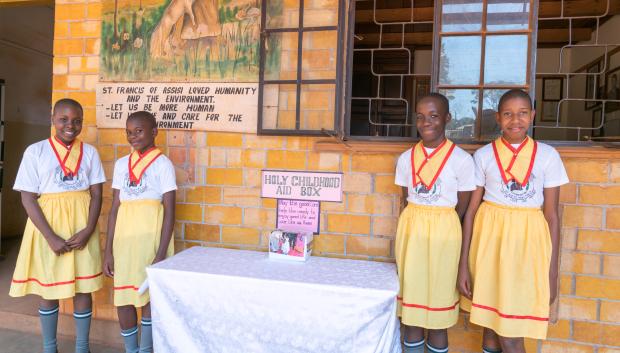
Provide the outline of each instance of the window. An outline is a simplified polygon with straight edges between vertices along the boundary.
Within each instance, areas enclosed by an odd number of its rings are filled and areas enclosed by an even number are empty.
[[[534,100],[537,114],[532,133],[536,139],[564,141],[620,141],[620,44],[616,35],[620,29],[620,3],[614,0],[579,1],[489,0],[360,0],[348,2],[348,24],[344,22],[344,2],[309,0],[279,0],[284,3],[264,2],[260,82],[259,132],[274,134],[304,134],[339,133],[350,139],[379,140],[411,140],[417,137],[414,121],[414,110],[419,97],[431,91],[439,91],[450,98],[453,121],[448,127],[448,137],[462,142],[491,140],[499,134],[494,117],[499,98],[507,89],[520,88],[529,91]]]
[[[448,97],[453,118],[447,129],[447,136],[456,140],[491,140],[499,136],[499,129],[495,122],[495,110],[502,94],[512,88],[530,89],[530,79],[532,31],[530,25],[533,21],[532,0],[475,0],[465,3],[461,0],[441,0],[436,3],[435,9],[438,21],[435,31],[435,73],[433,77],[436,90]]]
[[[260,52],[258,132],[262,134],[276,134],[281,135],[294,134],[319,135],[325,133],[334,133],[336,129],[336,114],[339,110],[339,101],[335,98],[340,88],[341,80],[337,80],[341,58],[341,43],[338,25],[342,16],[340,1],[292,0],[262,0],[262,31]]]

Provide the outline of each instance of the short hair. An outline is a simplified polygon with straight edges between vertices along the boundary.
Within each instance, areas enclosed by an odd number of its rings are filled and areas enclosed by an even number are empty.
[[[55,115],[59,109],[64,108],[72,108],[78,110],[82,115],[83,113],[83,109],[80,103],[73,99],[68,98],[64,98],[59,100],[54,104],[52,112]]]
[[[501,111],[501,108],[503,104],[509,100],[517,98],[522,99],[527,101],[530,108],[531,110],[533,107],[532,101],[530,95],[526,92],[520,89],[510,89],[502,95],[499,101],[498,106],[498,110],[496,111]]]
[[[432,92],[425,95],[418,99],[418,102],[422,102],[423,100],[430,99],[435,99],[439,101],[440,105],[444,108],[445,108],[446,113],[449,113],[449,101],[447,97],[440,93],[436,92]]]
[[[156,120],[153,114],[149,112],[145,111],[138,111],[129,115],[127,122],[134,119],[140,119],[145,121],[149,123],[151,128],[155,128],[157,125]]]

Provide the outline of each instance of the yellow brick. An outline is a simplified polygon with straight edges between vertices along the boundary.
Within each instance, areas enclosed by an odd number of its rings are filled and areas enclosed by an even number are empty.
[[[370,230],[370,217],[368,216],[353,215],[343,214],[329,214],[327,217],[327,228],[329,232],[340,233],[367,234],[369,234]]]
[[[290,137],[286,137],[286,149],[291,150],[299,151],[300,150],[311,150],[313,145],[313,141],[311,137],[301,136],[294,136]]]
[[[244,137],[244,147],[248,148],[263,149],[278,149],[283,147],[284,138],[277,136],[261,136],[253,134],[245,134]]]
[[[571,274],[561,274],[560,277],[560,286],[559,290],[561,295],[570,295],[574,294],[572,289],[573,285],[573,275]]]
[[[595,349],[591,346],[581,345],[570,342],[570,343],[550,341],[542,341],[541,353],[593,353]]]
[[[563,161],[569,177],[572,182],[607,182],[608,178],[608,162],[605,160],[572,159],[570,159]]]
[[[54,47],[53,52],[55,56],[80,55],[84,53],[84,39],[54,39]]]
[[[576,298],[560,297],[559,314],[559,318],[568,320],[572,319],[581,320],[596,320],[597,310],[597,303],[595,300],[581,299]]]
[[[579,230],[578,237],[577,250],[592,251],[614,253],[620,253],[620,232],[585,230]]]
[[[348,174],[344,174],[343,183],[343,192],[370,193],[372,185],[372,179],[370,174],[364,173],[352,173]]]
[[[564,185],[560,187],[560,200],[559,198],[560,203],[569,203],[574,204],[576,201],[576,192],[577,188],[575,183],[570,183]]]
[[[598,349],[598,353],[620,353],[620,349],[616,349],[610,348],[601,347]]]
[[[620,277],[620,256],[604,256],[603,265],[603,274],[606,276],[616,277]]]
[[[616,160],[612,162],[610,166],[610,180],[613,182],[620,182],[620,161]]]
[[[576,295],[582,297],[603,298],[616,300],[620,300],[620,280],[581,276],[576,276]]]
[[[92,92],[70,92],[68,97],[76,100],[84,107],[95,107],[96,105],[96,94],[93,90]],[[124,132],[123,135],[125,135]]]
[[[73,38],[90,37],[99,37],[101,30],[100,21],[85,21],[83,22],[72,22],[70,25],[70,31],[72,39]]]
[[[242,155],[243,166],[247,167],[256,168],[264,168],[266,161],[266,152],[263,150],[249,150],[245,149],[247,150],[243,150]]]
[[[240,149],[226,149],[226,166],[230,168],[236,168],[243,167],[242,156],[242,150]]]
[[[550,324],[548,327],[548,332],[547,337],[550,338],[563,339],[567,339],[571,337],[570,330],[570,320],[559,320],[554,324]]]
[[[562,226],[569,227],[573,226],[578,227],[585,227],[600,228],[602,225],[602,219],[603,209],[599,207],[594,207],[578,206],[566,205],[564,209],[562,217]]]
[[[222,189],[219,187],[202,186],[198,187],[194,187],[186,189],[186,198],[187,202],[194,203],[212,204],[216,204],[221,203],[222,199]]]
[[[260,206],[261,202],[260,193],[260,188],[223,188],[223,203],[231,205],[244,206]]]
[[[100,45],[100,39],[98,38],[88,38],[86,39],[85,40],[85,45],[84,54],[87,55],[99,55]]]
[[[352,157],[352,171],[362,172],[381,173],[393,173],[395,169],[396,165],[396,161],[394,155],[378,154],[354,154]]]
[[[100,145],[113,144],[126,144],[127,142],[126,136],[125,132],[119,129],[98,129],[98,140]]]
[[[586,322],[574,321],[574,340],[596,344],[601,344],[613,346],[620,346],[620,325],[609,325]]]
[[[379,235],[391,237],[396,237],[396,230],[398,222],[398,217],[383,217],[373,216],[373,235]]]
[[[608,208],[606,214],[606,227],[609,229],[620,229],[620,208]]]
[[[322,211],[331,212],[344,212],[346,209],[346,202],[342,201],[344,202],[321,202],[321,209]],[[343,196],[343,200],[345,200],[346,196]]]
[[[336,172],[340,170],[340,154],[336,153],[317,153],[311,152],[308,156],[308,170],[328,171],[332,171]]]
[[[375,175],[374,193],[381,193],[394,194],[401,195],[402,191],[401,187],[395,184],[394,183],[394,175]]]
[[[314,32],[304,33],[304,39],[303,41],[304,45],[304,49],[337,49],[337,31],[320,31]]]
[[[349,194],[347,198],[348,200],[348,211],[355,213],[367,213],[377,215],[393,215],[393,205],[394,201],[393,197],[389,196],[372,194],[368,195],[353,194]]]
[[[93,75],[84,75],[84,89],[88,91],[94,91],[96,90],[96,86],[99,81],[99,75],[95,74]]]
[[[68,83],[68,79],[67,75],[54,75],[52,80],[52,84],[53,90],[69,90]],[[65,95],[65,93],[62,94]]]
[[[54,38],[63,38],[68,36],[69,34],[69,22],[63,22],[56,20],[54,24]]]
[[[210,242],[220,242],[220,226],[218,225],[199,224],[193,223],[185,223],[185,229],[184,240],[192,240]]]
[[[226,166],[226,150],[222,148],[211,148],[210,150],[204,149],[200,149],[200,151],[209,151],[208,165],[214,167],[220,167]]]
[[[79,90],[83,88],[83,84],[84,80],[82,75],[67,75],[67,88],[73,90]]]
[[[211,206],[207,205],[205,209],[205,222],[209,223],[224,224],[230,224],[232,225],[241,224],[242,214],[242,209],[237,207],[221,206]]]
[[[365,236],[347,236],[346,243],[346,254],[353,254],[375,256],[381,256],[386,257],[390,256],[391,248],[391,242],[389,239],[369,237]]]
[[[207,168],[207,184],[220,185],[242,185],[243,181],[243,173],[242,169],[222,168]]]
[[[100,146],[97,148],[101,161],[114,161],[115,159],[115,153],[114,148],[115,147],[107,145],[109,146]]]
[[[56,4],[55,9],[54,21],[75,20],[80,20],[84,18],[86,14],[86,8],[85,4]]]
[[[253,169],[247,168],[245,169],[244,170],[244,185],[250,187],[260,187],[261,185],[261,170],[259,169]]]
[[[53,63],[52,70],[55,76],[62,75],[66,75],[69,71],[69,66],[68,61],[66,57],[55,57]]]
[[[209,132],[207,135],[207,146],[233,147],[241,147],[243,144],[243,135],[238,133]]]
[[[94,19],[96,20],[101,19],[101,5],[100,1],[95,3],[89,3],[87,6],[87,19]]]
[[[620,204],[620,186],[601,186],[585,185],[581,185],[579,189],[579,199],[580,203],[585,204],[610,205],[616,205]]]
[[[267,153],[267,168],[274,169],[293,169],[302,170],[306,168],[306,152],[294,151],[290,151],[268,150]]]
[[[192,204],[178,204],[177,202],[176,207],[176,216],[175,214],[177,220],[181,220],[197,222],[202,222],[202,208],[200,205]]]
[[[98,72],[99,67],[97,57],[69,57],[69,72],[74,73],[94,73]]]
[[[272,209],[276,207],[277,205],[277,199],[263,198],[261,200],[261,204],[263,208],[268,208]]]
[[[313,243],[314,243],[313,253],[321,254],[326,253],[333,253],[344,254],[344,250],[345,236],[339,235],[321,234],[314,237]]]
[[[601,259],[600,255],[565,252],[561,254],[561,271],[570,272],[580,273],[585,274],[599,274],[600,272]]]
[[[131,152],[131,147],[127,145],[123,145],[119,146],[115,146],[116,150],[116,154],[119,158],[123,156],[129,155]]]
[[[614,302],[602,301],[601,303],[600,316],[600,320],[615,323],[620,323],[620,302]]]
[[[270,229],[274,229],[276,225],[276,213],[275,209],[246,208],[244,210],[244,215],[243,224],[247,226],[253,226],[257,227]]]
[[[83,124],[88,125],[96,125],[96,110],[93,108],[83,108]]]
[[[562,249],[575,250],[577,246],[577,239],[578,229],[576,228],[562,228],[561,231],[561,245]]]
[[[222,229],[222,242],[227,243],[242,244],[255,245],[259,244],[260,237],[259,230],[254,228],[240,227],[228,227],[224,226]]]

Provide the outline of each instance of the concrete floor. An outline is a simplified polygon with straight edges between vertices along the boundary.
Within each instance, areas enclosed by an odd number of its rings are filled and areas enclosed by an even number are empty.
[[[40,335],[26,333],[18,331],[0,329],[0,345],[2,353],[9,353],[42,352],[42,343]],[[59,337],[58,343],[58,349],[59,353],[67,353],[74,352],[74,340],[63,337]],[[121,352],[118,348],[114,348],[93,344],[90,345],[91,353],[117,353]]]

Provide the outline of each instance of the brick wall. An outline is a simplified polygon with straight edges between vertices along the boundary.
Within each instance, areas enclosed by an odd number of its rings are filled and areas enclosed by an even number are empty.
[[[196,245],[220,246],[249,249],[267,249],[266,235],[275,225],[275,200],[259,198],[261,168],[343,171],[345,197],[343,203],[322,203],[321,233],[316,239],[315,254],[342,257],[392,261],[393,237],[399,212],[400,189],[393,184],[393,175],[397,154],[369,154],[314,151],[314,142],[318,139],[302,137],[261,137],[251,134],[204,132],[160,131],[157,141],[175,164],[179,189],[177,199],[177,220],[175,230],[175,245],[177,250]],[[528,352],[605,353],[620,353],[620,159],[586,159],[564,158],[572,183],[562,188],[563,216],[559,321],[550,327],[549,338],[546,342],[527,341]],[[113,162],[130,151],[122,130],[97,129],[95,125],[95,85],[98,79],[98,57],[101,3],[97,1],[64,0],[56,2],[56,16],[53,79],[53,101],[63,97],[77,98],[85,107],[85,123],[82,139],[98,147],[108,178],[112,177]],[[463,318],[450,332],[451,351],[466,353],[480,351],[480,328],[469,325]],[[95,317],[102,319],[117,319],[112,302],[111,281],[107,280],[106,288],[95,294]],[[104,204],[100,225],[103,243],[111,197],[110,182],[105,185]],[[72,309],[70,302],[65,302],[62,309],[67,313]],[[319,47],[325,41],[312,39]],[[320,70],[332,70],[321,66]]]

